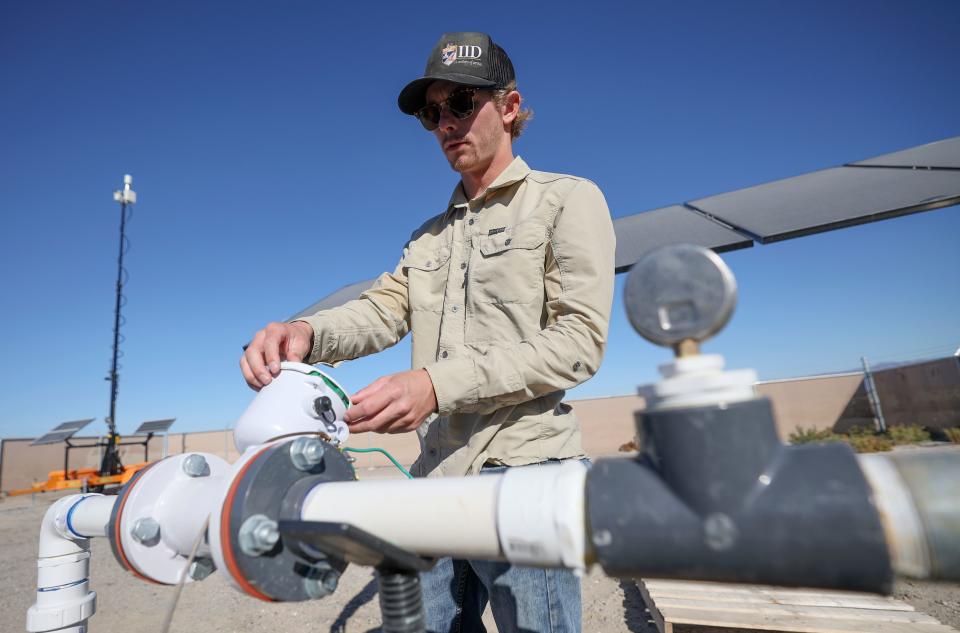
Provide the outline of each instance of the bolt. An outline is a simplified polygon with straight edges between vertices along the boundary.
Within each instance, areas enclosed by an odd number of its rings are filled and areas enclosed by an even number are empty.
[[[204,579],[214,572],[216,569],[214,562],[209,558],[203,557],[197,557],[191,564],[188,571],[189,577],[195,581],[200,581]]]
[[[160,532],[160,525],[156,520],[151,517],[145,517],[136,520],[130,532],[131,537],[138,543],[148,547],[153,547],[159,542]]]
[[[727,515],[723,513],[713,513],[708,516],[704,523],[704,539],[708,547],[716,551],[722,551],[727,550],[734,546],[738,538],[738,530],[733,520]]]
[[[203,456],[199,454],[191,454],[184,459],[182,466],[184,473],[191,477],[205,477],[210,475],[210,469],[209,465]]]
[[[613,540],[611,532],[608,530],[603,529],[597,531],[593,533],[593,541],[596,546],[601,547],[609,546]]]
[[[248,556],[259,556],[273,549],[279,540],[278,524],[261,513],[250,517],[242,524],[239,534],[240,549]]]
[[[304,471],[310,471],[316,466],[322,463],[324,454],[324,447],[322,442],[318,439],[311,437],[299,437],[290,444],[290,456],[294,466],[299,470]]]
[[[303,579],[303,587],[305,591],[310,599],[319,599],[331,594],[337,589],[340,574],[335,569],[320,573],[313,573]]]

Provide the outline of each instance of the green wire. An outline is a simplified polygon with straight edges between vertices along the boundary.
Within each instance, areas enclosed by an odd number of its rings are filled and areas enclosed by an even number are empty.
[[[345,452],[366,453],[377,452],[384,454],[407,478],[414,479],[413,475],[407,470],[387,451],[381,448],[369,448],[365,449],[361,448],[354,448],[346,447],[341,450]]]

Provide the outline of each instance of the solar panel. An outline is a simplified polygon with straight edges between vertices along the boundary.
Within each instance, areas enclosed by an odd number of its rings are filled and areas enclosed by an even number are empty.
[[[849,164],[667,207],[618,218],[614,222],[617,238],[616,273],[626,272],[640,256],[658,247],[681,242],[699,244],[720,252],[748,247],[754,242],[768,243],[939,208],[960,203],[960,137],[954,137]],[[291,320],[337,306],[357,297],[372,285],[372,279],[344,287],[294,315]]]
[[[891,166],[928,167],[960,169],[960,136],[899,151],[852,163],[852,165],[865,166]]]
[[[175,418],[171,419],[167,419],[150,421],[145,421],[138,427],[134,433],[134,435],[140,435],[152,433],[166,432],[175,421]]]
[[[960,202],[960,171],[939,171],[881,168],[837,167],[693,201],[691,205],[717,217],[734,228],[746,230],[763,244],[951,205]]]
[[[96,418],[90,418],[62,423],[44,435],[31,442],[30,446],[43,445],[52,444],[62,442],[71,437],[78,431],[94,420]]]
[[[333,293],[323,298],[292,316],[287,320],[292,320],[298,318],[311,315],[318,311],[335,307],[359,297],[361,293],[370,288],[376,279],[370,279],[363,281],[357,282],[341,288]]]
[[[751,239],[724,227],[681,205],[671,206],[616,219],[614,225],[617,238],[615,265],[616,273],[625,272],[646,253],[662,246],[679,243],[689,243],[713,249],[720,252],[750,247],[754,244]]]

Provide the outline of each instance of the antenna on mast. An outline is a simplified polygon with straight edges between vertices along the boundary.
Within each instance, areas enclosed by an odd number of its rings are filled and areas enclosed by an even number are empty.
[[[100,468],[100,476],[119,474],[123,471],[118,449],[119,437],[116,432],[116,403],[118,392],[118,359],[120,355],[119,345],[121,341],[120,329],[123,323],[121,313],[121,309],[124,302],[123,287],[125,280],[125,270],[123,266],[123,259],[129,244],[125,234],[125,227],[129,214],[127,209],[136,203],[136,193],[132,188],[132,175],[126,174],[123,178],[123,189],[115,191],[113,195],[114,201],[119,202],[121,207],[119,248],[118,253],[118,269],[114,318],[112,363],[110,373],[106,378],[111,382],[109,415],[106,419],[108,427],[108,437]]]

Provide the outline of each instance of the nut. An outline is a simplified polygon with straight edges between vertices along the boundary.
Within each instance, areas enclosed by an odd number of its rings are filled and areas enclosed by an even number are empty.
[[[210,475],[210,469],[209,465],[203,456],[199,454],[191,454],[184,459],[182,466],[184,473],[191,477],[205,477]]]
[[[273,549],[279,540],[279,534],[277,522],[260,513],[247,518],[242,525],[239,532],[239,544],[243,553],[249,556],[259,556]]]
[[[302,471],[310,471],[315,467],[322,463],[325,451],[323,443],[318,439],[311,437],[299,437],[291,443],[289,449],[291,460],[295,468]]]
[[[151,517],[143,517],[135,521],[130,533],[131,536],[136,542],[148,547],[153,547],[160,541],[160,525],[156,520]]]
[[[319,599],[331,594],[335,591],[338,585],[340,573],[335,570],[330,570],[322,572],[318,571],[304,578],[303,583],[304,590],[311,599]]]
[[[213,573],[217,569],[214,563],[210,558],[202,557],[197,557],[191,564],[188,571],[189,577],[195,581],[199,581],[204,579]]]

